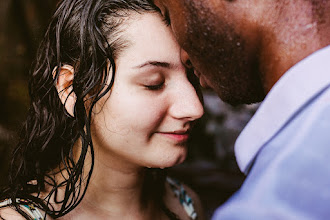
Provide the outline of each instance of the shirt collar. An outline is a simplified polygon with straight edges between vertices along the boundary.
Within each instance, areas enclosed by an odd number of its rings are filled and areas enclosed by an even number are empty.
[[[242,172],[247,173],[254,158],[263,145],[277,132],[296,111],[314,95],[330,83],[330,45],[313,53],[295,65],[285,73],[273,87],[264,100],[253,117],[242,131],[235,144],[235,151],[237,162]]]

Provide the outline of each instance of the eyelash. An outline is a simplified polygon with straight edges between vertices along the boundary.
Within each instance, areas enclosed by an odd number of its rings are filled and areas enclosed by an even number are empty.
[[[145,87],[149,90],[156,91],[162,89],[164,85],[164,83],[160,83],[162,84],[152,85],[145,85]]]

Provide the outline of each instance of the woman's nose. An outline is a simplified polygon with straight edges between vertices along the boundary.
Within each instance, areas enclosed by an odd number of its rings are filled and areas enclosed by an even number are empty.
[[[198,119],[201,118],[204,113],[204,109],[200,99],[199,98],[195,89],[191,83],[187,79],[185,83],[183,84],[177,85],[178,87],[177,91],[173,94],[171,98],[172,100],[172,104],[169,110],[172,117],[179,119],[185,119],[188,121],[193,121]]]

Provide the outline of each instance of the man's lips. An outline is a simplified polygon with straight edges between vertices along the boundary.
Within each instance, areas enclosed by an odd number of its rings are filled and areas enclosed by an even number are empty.
[[[200,75],[200,72],[199,72],[195,69],[194,68],[194,73],[199,79]]]
[[[200,81],[200,85],[204,88],[209,88],[209,87],[205,79],[204,79],[201,75],[199,79]]]
[[[196,70],[194,70],[194,74],[199,78],[200,85],[204,88],[209,88],[209,86],[205,79],[204,78],[201,74],[199,74],[201,73]]]

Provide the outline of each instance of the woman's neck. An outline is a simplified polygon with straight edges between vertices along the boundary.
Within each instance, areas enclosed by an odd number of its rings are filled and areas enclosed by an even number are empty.
[[[92,176],[85,195],[80,204],[67,215],[64,216],[63,219],[88,219],[92,218],[97,219],[155,219],[152,217],[159,215],[163,215],[159,210],[151,201],[146,202],[142,196],[145,196],[143,192],[146,169],[126,162],[126,163],[116,156],[103,152],[98,152],[96,149],[95,154],[94,166]],[[84,170],[89,171],[91,162],[90,156],[87,156]]]
[[[129,210],[132,212],[141,212],[143,207],[141,203],[142,199],[142,193],[144,174],[145,173],[144,169],[139,168],[127,167],[126,168],[120,167],[111,162],[106,163],[102,160],[96,159],[91,180],[88,189],[81,205],[89,205],[95,208],[102,209],[109,213],[121,215],[128,214]]]

